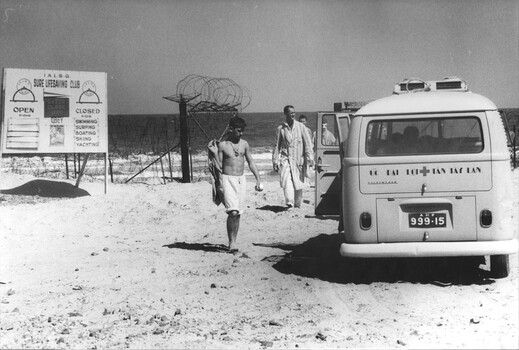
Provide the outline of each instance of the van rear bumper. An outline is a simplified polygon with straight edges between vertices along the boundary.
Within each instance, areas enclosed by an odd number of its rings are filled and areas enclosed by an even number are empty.
[[[518,239],[514,239],[503,241],[470,241],[448,242],[408,242],[388,243],[358,244],[342,243],[340,247],[340,254],[345,257],[374,258],[403,257],[438,257],[461,256],[475,256],[515,254],[518,250]]]

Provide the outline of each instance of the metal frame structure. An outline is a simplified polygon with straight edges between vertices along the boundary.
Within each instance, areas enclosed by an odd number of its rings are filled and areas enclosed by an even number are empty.
[[[189,75],[177,83],[176,94],[162,98],[179,103],[180,140],[182,168],[182,182],[192,182],[192,162],[190,148],[189,121],[192,119],[205,135],[208,142],[211,139],[197,119],[197,115],[204,114],[214,115],[216,117],[234,115],[246,108],[251,103],[251,98],[249,92],[246,88],[240,86],[232,80],[227,78],[214,78],[196,75]]]

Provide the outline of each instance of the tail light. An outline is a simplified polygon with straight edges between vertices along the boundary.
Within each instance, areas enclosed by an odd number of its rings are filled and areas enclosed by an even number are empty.
[[[367,230],[371,228],[372,224],[372,219],[371,214],[367,212],[363,212],[360,216],[360,227],[365,230]]]
[[[488,227],[492,225],[492,213],[490,210],[486,209],[484,210],[482,210],[480,214],[480,223],[482,227]]]

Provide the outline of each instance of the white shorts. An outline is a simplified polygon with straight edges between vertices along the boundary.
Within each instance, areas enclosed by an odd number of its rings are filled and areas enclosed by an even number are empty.
[[[222,174],[223,202],[225,206],[227,212],[233,211],[237,211],[240,215],[243,211],[242,206],[245,200],[246,190],[246,180],[245,175],[238,176],[228,175]]]

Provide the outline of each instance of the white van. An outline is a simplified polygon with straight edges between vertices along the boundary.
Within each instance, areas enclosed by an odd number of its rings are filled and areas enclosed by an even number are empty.
[[[510,158],[503,123],[496,106],[485,97],[469,92],[465,82],[455,77],[438,81],[406,80],[396,85],[392,96],[371,102],[352,115],[342,116],[335,114],[337,146],[326,146],[319,138],[316,143],[316,214],[330,214],[342,205],[343,237],[340,252],[342,256],[363,258],[392,257],[490,256],[490,267],[493,277],[506,277],[509,273],[509,254],[517,252],[517,213],[513,206]],[[335,166],[331,156],[333,151],[342,153],[342,177],[326,171]],[[340,204],[325,205],[327,198],[333,198],[341,186]],[[326,117],[326,113],[319,113],[318,128]],[[335,210],[323,211],[328,206]]]

